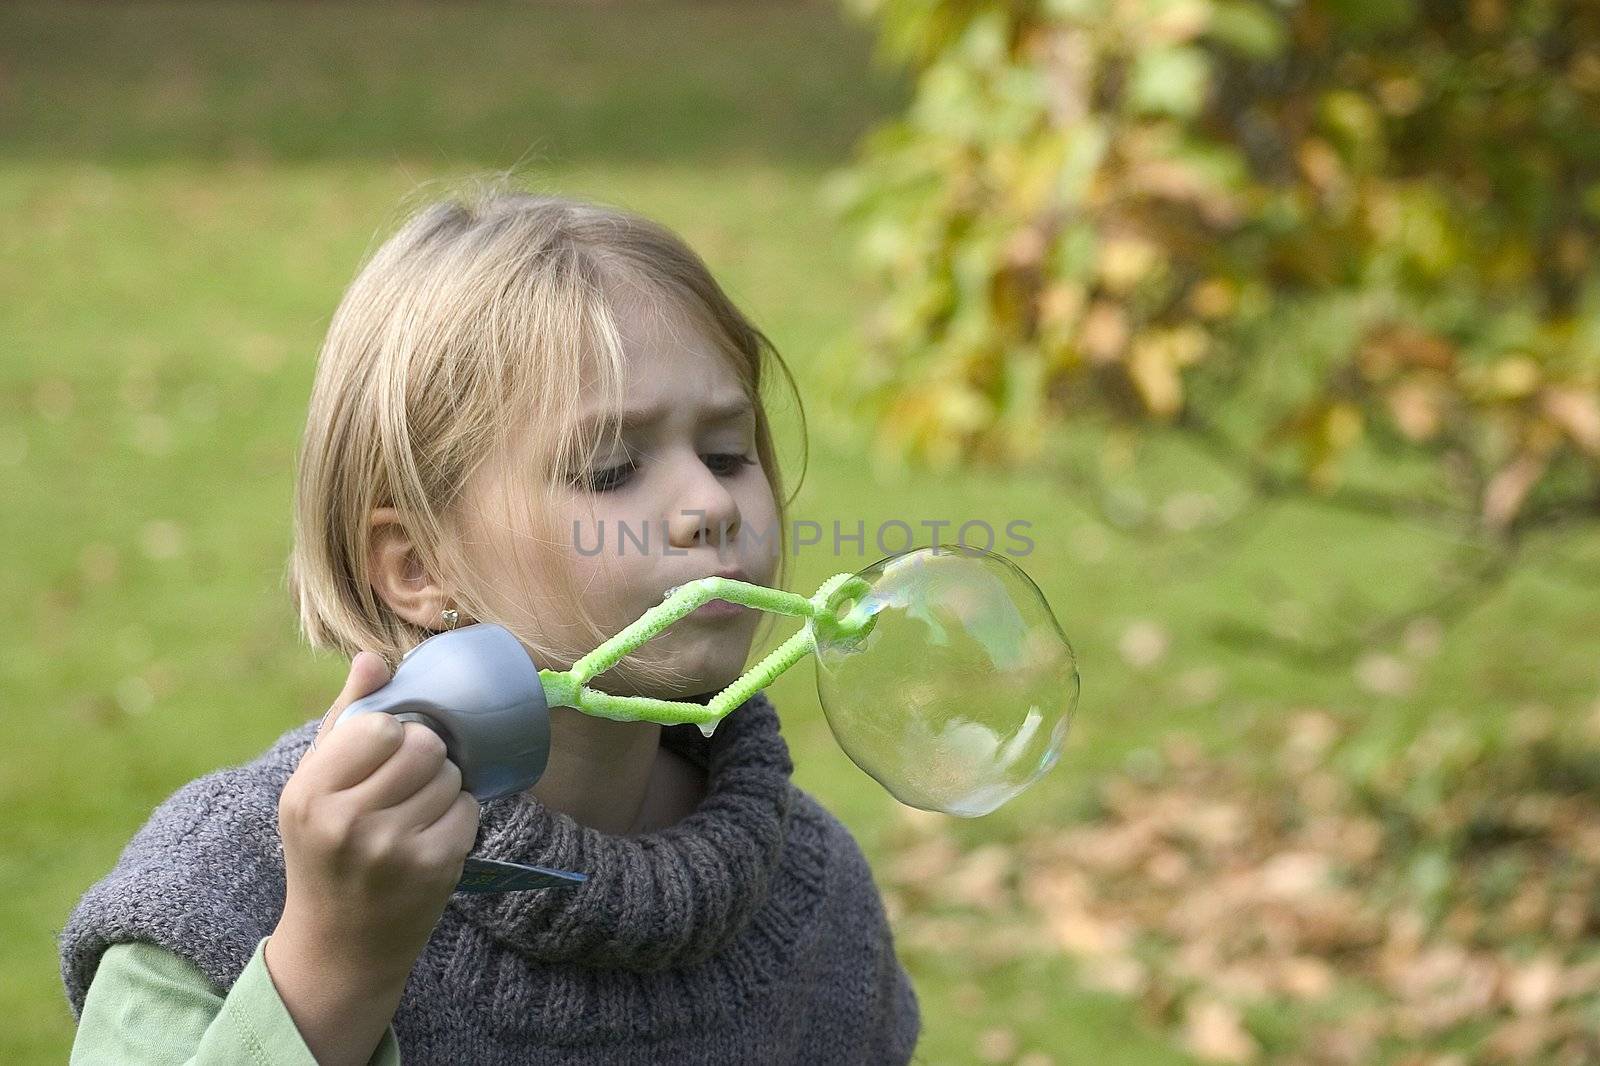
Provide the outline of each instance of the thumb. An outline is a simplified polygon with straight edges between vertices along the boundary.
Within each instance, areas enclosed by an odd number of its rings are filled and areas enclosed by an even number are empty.
[[[392,677],[383,657],[371,650],[363,650],[354,657],[344,687],[321,721],[316,736],[316,741],[321,741],[333,727],[339,716],[351,703],[383,687]]]

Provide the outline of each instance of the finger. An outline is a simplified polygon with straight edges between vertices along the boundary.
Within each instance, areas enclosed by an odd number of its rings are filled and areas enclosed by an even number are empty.
[[[303,756],[297,771],[319,778],[319,785],[328,790],[344,788],[364,778],[398,747],[401,732],[393,725],[372,721],[351,733],[341,732],[337,740],[330,736],[343,712],[350,704],[382,687],[391,677],[383,658],[372,651],[362,651],[355,656],[343,688],[320,722],[309,749]],[[390,716],[380,714],[361,718],[382,719]],[[339,750],[336,755],[327,754],[330,746]],[[356,721],[346,723],[347,728],[355,726]]]
[[[401,744],[363,780],[351,787],[352,798],[362,809],[377,810],[395,807],[410,797],[431,780],[446,761],[447,750],[443,740],[429,728],[417,722],[404,722]]]
[[[350,704],[387,684],[391,677],[384,659],[375,652],[364,650],[353,657],[344,687],[323,717],[316,735],[315,742],[318,746],[335,724],[339,716]]]
[[[389,810],[399,823],[414,831],[426,829],[443,816],[456,801],[457,797],[462,791],[460,773],[454,763],[446,760],[426,784]]]
[[[307,754],[295,772],[308,778],[317,791],[330,792],[354,788],[367,780],[402,749],[405,736],[404,724],[388,713],[374,713],[357,717],[330,731],[316,750]]]
[[[469,793],[463,791],[458,793],[450,806],[438,820],[418,834],[418,840],[426,847],[438,849],[436,853],[464,859],[475,843],[481,810],[479,802]]]

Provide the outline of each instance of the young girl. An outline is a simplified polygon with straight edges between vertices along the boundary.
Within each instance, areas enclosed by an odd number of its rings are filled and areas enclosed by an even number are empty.
[[[192,781],[157,808],[110,873],[81,899],[61,937],[63,978],[78,1024],[74,1063],[388,1063],[906,1063],[920,1030],[918,1001],[897,957],[870,869],[847,829],[790,780],[793,768],[773,705],[759,692],[703,737],[696,726],[611,721],[553,708],[548,769],[529,793],[478,807],[430,730],[378,714],[329,728],[345,705],[385,684],[399,658],[434,631],[489,620],[513,630],[539,665],[562,669],[686,581],[715,574],[781,585],[786,510],[760,385],[777,355],[674,233],[623,210],[492,185],[421,209],[370,258],[341,301],[320,355],[298,467],[290,589],[308,643],[353,657],[345,687],[324,717],[289,732],[257,760]],[[713,600],[593,682],[606,691],[703,701],[740,674],[764,615]],[[452,894],[468,854],[586,872],[579,886],[494,894]]]

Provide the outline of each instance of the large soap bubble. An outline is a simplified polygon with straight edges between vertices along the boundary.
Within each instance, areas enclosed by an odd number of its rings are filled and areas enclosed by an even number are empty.
[[[1074,653],[1039,589],[1023,571],[997,554],[965,546],[938,545],[888,557],[864,569],[842,585],[831,614],[816,621],[818,693],[832,731],[850,758],[901,802],[922,809],[969,817],[986,815],[1025,789],[1057,762],[1078,696],[1079,682]]]

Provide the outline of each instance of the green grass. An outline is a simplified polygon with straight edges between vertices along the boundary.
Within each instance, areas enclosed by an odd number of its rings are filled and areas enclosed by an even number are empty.
[[[862,132],[905,100],[905,86],[871,64],[869,35],[825,3],[436,6],[327,5],[13,6],[0,9],[0,535],[9,551],[0,586],[12,618],[0,654],[6,737],[0,773],[0,1061],[61,1062],[72,1039],[52,941],[79,893],[104,872],[153,805],[190,777],[254,755],[282,730],[322,711],[339,687],[345,664],[301,648],[279,577],[287,543],[292,464],[320,332],[362,252],[418,182],[523,163],[541,186],[623,204],[662,219],[689,239],[796,368],[813,418],[813,451],[797,518],[1030,520],[1037,549],[1021,563],[1044,589],[1081,655],[1083,708],[1062,764],[1033,791],[988,818],[957,824],[962,841],[1003,840],[1072,815],[1097,776],[1175,729],[1226,747],[1252,719],[1311,702],[1339,707],[1406,733],[1434,716],[1457,715],[1490,728],[1527,702],[1578,714],[1596,697],[1596,537],[1541,551],[1497,596],[1455,628],[1406,696],[1367,696],[1346,663],[1314,671],[1217,640],[1219,616],[1262,621],[1354,588],[1380,606],[1425,583],[1440,546],[1426,536],[1300,507],[1280,508],[1236,539],[1145,542],[1121,536],[1047,475],[863,474],[863,428],[838,423],[818,389],[818,361],[865,307],[850,268],[850,239],[829,220],[816,193]],[[1122,1003],[1076,989],[1065,961],[1022,961],[979,971],[960,959],[919,951],[907,957],[925,1006],[925,1061],[970,1061],[981,1032],[1000,1024],[1059,1062],[1184,1063]],[[844,819],[877,863],[896,805],[832,741],[804,666],[774,687],[801,783]],[[1147,670],[1124,665],[1117,644],[1129,623],[1152,619],[1171,635],[1171,651]],[[816,551],[800,554],[793,586],[804,589],[848,564]],[[1186,697],[1179,679],[1197,668],[1214,672],[1215,695]]]

